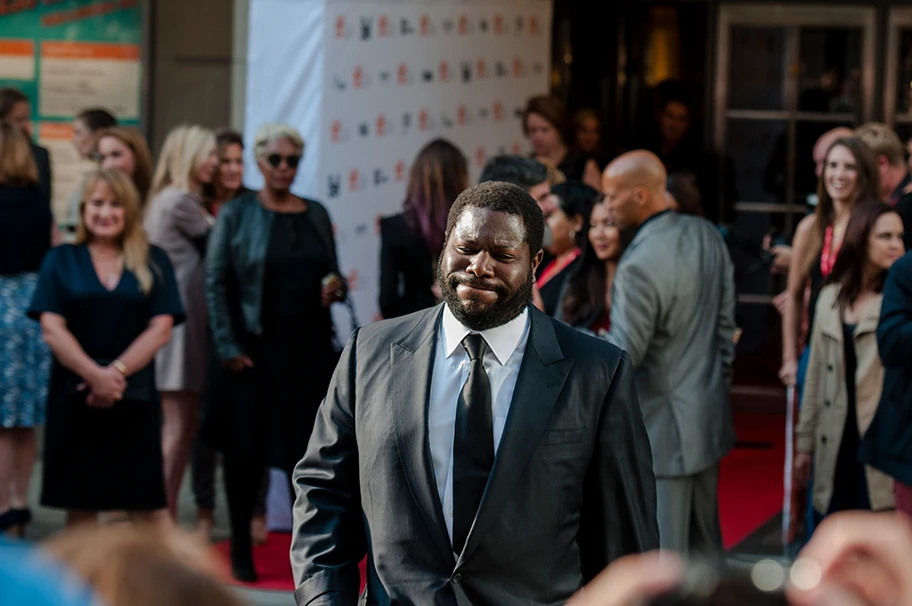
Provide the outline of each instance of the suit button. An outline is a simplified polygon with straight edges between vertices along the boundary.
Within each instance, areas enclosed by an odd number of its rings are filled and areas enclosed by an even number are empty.
[[[455,573],[452,578],[452,583],[457,584],[461,583],[462,579],[462,575],[459,573]]]

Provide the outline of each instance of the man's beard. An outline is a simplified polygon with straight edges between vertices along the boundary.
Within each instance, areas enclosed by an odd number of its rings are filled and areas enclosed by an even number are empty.
[[[502,284],[490,284],[483,280],[467,278],[462,278],[458,275],[443,276],[441,268],[438,263],[437,278],[443,298],[451,312],[458,321],[471,330],[482,331],[504,325],[521,314],[531,301],[533,281],[533,275],[530,269],[528,280],[525,284],[512,293]],[[483,309],[472,309],[476,306],[471,301],[467,308],[457,293],[457,288],[460,284],[487,288],[495,291],[498,296],[496,302]]]

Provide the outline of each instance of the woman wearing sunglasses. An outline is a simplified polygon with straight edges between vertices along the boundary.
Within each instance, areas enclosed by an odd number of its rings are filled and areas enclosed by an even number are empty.
[[[294,466],[303,457],[319,404],[324,396],[337,358],[330,305],[345,298],[346,285],[340,277],[331,220],[324,206],[290,193],[305,146],[298,132],[286,125],[266,125],[257,133],[253,150],[266,185],[262,191],[235,198],[220,210],[207,251],[207,300],[214,345],[224,368],[212,388],[230,396],[207,411],[201,438],[222,453],[232,530],[232,572],[238,580],[251,581],[257,578],[251,555],[250,523],[265,465],[284,469],[290,478]]]

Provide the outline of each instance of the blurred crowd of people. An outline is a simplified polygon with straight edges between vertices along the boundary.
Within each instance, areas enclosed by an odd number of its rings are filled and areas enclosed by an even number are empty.
[[[201,535],[212,532],[216,466],[223,465],[232,535],[231,572],[237,580],[257,580],[251,548],[265,539],[265,500],[271,467],[294,476],[341,351],[329,308],[347,297],[329,213],[322,204],[291,192],[306,146],[296,129],[278,123],[260,127],[251,150],[265,185],[259,192],[244,188],[244,143],[240,133],[185,124],[170,131],[155,162],[143,135],[102,108],[87,108],[73,120],[73,144],[80,156],[96,162],[62,216],[53,218],[49,152],[32,142],[29,99],[16,89],[1,89],[0,102],[0,530],[23,536],[31,517],[27,494],[37,451],[35,427],[45,426],[41,504],[66,510],[68,531],[46,548],[114,605],[133,603],[117,596],[171,578],[185,601],[159,594],[154,603],[234,603],[219,593],[214,570],[200,570],[189,541],[174,532],[178,492],[190,468]],[[723,551],[717,499],[718,464],[736,442],[729,398],[737,337],[734,268],[719,226],[730,214],[713,161],[688,137],[692,118],[688,100],[672,91],[658,103],[655,137],[640,149],[614,157],[601,148],[598,112],[584,109],[570,116],[554,97],[531,98],[521,122],[533,152],[528,156],[496,156],[487,162],[479,181],[513,183],[535,199],[545,220],[543,258],[531,280],[533,306],[561,322],[618,346],[629,356],[653,456],[661,548],[718,557]],[[788,273],[788,288],[776,301],[782,317],[782,381],[800,393],[795,474],[799,494],[808,489],[807,534],[827,515],[846,510],[900,510],[912,516],[912,372],[912,258],[903,254],[912,240],[912,184],[903,143],[885,124],[825,133],[815,146],[818,206],[798,224],[792,244],[775,248],[775,266]],[[423,147],[411,165],[401,213],[380,219],[380,314],[386,320],[441,304],[439,270],[452,203],[470,185],[467,159],[455,144],[439,138]],[[102,516],[131,519],[137,530],[107,534],[94,528]],[[119,571],[104,569],[97,556],[118,558]]]

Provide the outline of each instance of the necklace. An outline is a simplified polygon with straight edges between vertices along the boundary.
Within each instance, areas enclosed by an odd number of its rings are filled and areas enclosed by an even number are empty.
[[[101,262],[105,262],[116,261],[120,259],[123,253],[119,252],[105,254],[96,252],[91,249],[93,248],[88,248],[90,256],[94,260]]]

